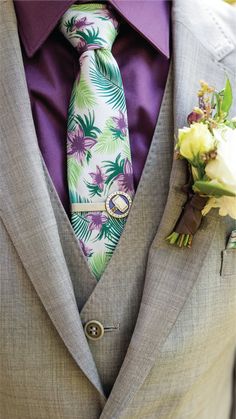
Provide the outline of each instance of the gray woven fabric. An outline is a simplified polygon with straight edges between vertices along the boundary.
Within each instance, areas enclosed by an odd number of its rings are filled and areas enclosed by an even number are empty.
[[[185,124],[186,116],[196,102],[199,79],[203,79],[220,88],[224,85],[226,71],[234,87],[236,63],[234,29],[236,15],[233,9],[219,1],[197,0],[193,2],[178,0],[173,1],[173,70],[170,74],[159,119],[146,165],[124,233],[109,265],[97,286],[94,281],[79,250],[72,230],[42,162],[37,142],[25,80],[13,6],[10,0],[0,3],[0,200],[1,223],[0,228],[0,419],[143,419],[235,419],[236,413],[233,409],[233,372],[236,343],[236,251],[224,251],[229,233],[235,226],[235,221],[220,218],[214,210],[205,218],[191,250],[181,250],[167,245],[165,238],[173,228],[185,198],[180,188],[186,179],[186,167],[184,161],[171,161],[174,132]],[[83,331],[83,323],[93,318],[99,320],[106,326],[119,326],[112,332],[106,333],[100,341],[88,344]],[[104,395],[111,390],[108,400]]]

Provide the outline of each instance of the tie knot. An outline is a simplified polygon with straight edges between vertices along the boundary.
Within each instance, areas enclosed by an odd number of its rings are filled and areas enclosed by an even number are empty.
[[[111,50],[114,41],[118,33],[117,29],[118,23],[111,11],[105,4],[95,3],[85,4],[74,5],[69,8],[63,16],[61,20],[60,29],[64,35],[77,50],[81,53],[88,50],[103,48]]]

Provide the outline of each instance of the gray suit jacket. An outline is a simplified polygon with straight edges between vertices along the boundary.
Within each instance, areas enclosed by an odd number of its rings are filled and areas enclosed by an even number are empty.
[[[173,0],[172,20],[173,28],[173,59],[160,114],[147,161],[123,235],[107,269],[97,285],[89,272],[73,233],[40,155],[26,85],[14,9],[11,0],[1,0],[0,7],[0,296],[0,419],[7,419],[191,419],[236,419],[234,402],[236,398],[233,373],[235,361],[236,337],[236,250],[225,250],[228,235],[235,226],[234,220],[219,217],[217,211],[212,211],[204,220],[195,238],[192,249],[183,250],[169,246],[165,239],[174,226],[185,200],[181,187],[186,182],[186,166],[183,160],[173,161],[174,133],[186,123],[186,116],[195,104],[200,78],[221,89],[224,85],[226,73],[230,79],[236,96],[236,10],[218,0]],[[89,342],[85,336],[82,324],[95,317],[110,329],[99,342]],[[233,111],[236,115],[236,100]]]

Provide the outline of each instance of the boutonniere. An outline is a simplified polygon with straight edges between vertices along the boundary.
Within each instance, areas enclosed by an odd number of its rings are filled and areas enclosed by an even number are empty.
[[[168,242],[173,245],[174,244],[180,247],[191,247],[193,237],[200,225],[203,217],[213,208],[219,208],[219,215],[224,216],[228,215],[236,220],[236,118],[229,119],[228,115],[232,104],[232,89],[229,81],[227,78],[225,88],[219,92],[204,82],[200,82],[201,87],[198,93],[198,97],[199,103],[188,116],[187,120],[189,126],[179,129],[176,148],[176,158],[186,160],[189,168],[189,184],[182,186],[187,195],[187,201],[173,232],[167,238]]]

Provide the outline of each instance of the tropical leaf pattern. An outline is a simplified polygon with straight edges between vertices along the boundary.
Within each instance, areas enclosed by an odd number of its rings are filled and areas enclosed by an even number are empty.
[[[122,140],[119,136],[113,134],[116,129],[115,124],[112,118],[109,118],[106,122],[103,130],[99,136],[98,135],[96,146],[95,144],[94,152],[101,153],[104,155],[115,155],[115,153],[119,152],[119,150],[123,148],[128,148],[130,151],[129,143],[128,145],[126,140],[124,145],[123,143],[122,145]],[[129,159],[131,159],[130,154],[129,152]],[[126,149],[126,153],[127,155],[127,151]]]
[[[73,228],[77,237],[78,237],[84,242],[88,242],[89,238],[90,239],[92,232],[89,228],[88,229],[89,221],[85,216],[84,214],[77,213],[73,213],[72,216],[71,220]]]
[[[124,93],[122,81],[119,69],[116,63],[110,60],[110,63],[107,59],[103,60],[103,51],[96,51],[95,57],[91,61],[90,77],[92,82],[96,87],[99,94],[106,99],[106,102],[111,105],[113,109],[119,109],[123,111],[127,108],[126,107]],[[109,54],[113,57],[111,53]]]
[[[75,158],[71,157],[69,159],[69,156],[67,160],[68,170],[69,175],[68,178],[69,190],[76,191],[78,182],[82,171],[82,166],[78,164],[77,160]]]
[[[75,84],[74,92],[75,94],[75,103],[78,108],[78,109],[82,110],[87,108],[88,109],[92,109],[96,104],[96,98],[87,81],[82,77],[80,77],[79,83],[81,88],[77,89]]]
[[[99,36],[99,30],[98,28],[96,29],[92,27],[91,29],[85,29],[84,31],[80,31],[78,30],[74,36],[73,34],[73,38],[78,38],[81,40],[83,40],[86,45],[98,45],[102,47],[104,43],[104,39]]]
[[[108,253],[104,252],[98,252],[100,253],[93,254],[91,258],[90,259],[90,266],[93,273],[97,280],[99,280],[101,277],[109,261],[111,256]]]
[[[112,46],[117,34],[118,25],[115,18],[105,4],[83,4],[71,6],[63,17],[60,26],[63,33],[80,54],[80,76],[76,79],[72,92],[68,113],[67,146],[68,176],[70,203],[104,203],[110,194],[117,191],[122,191],[128,193],[132,199],[134,193],[133,176],[128,129],[126,105],[123,86],[119,68],[111,52]],[[126,219],[117,219],[112,217],[105,211],[73,212],[71,218],[72,225],[81,248],[87,260],[93,275],[99,280],[115,250],[125,226]]]

